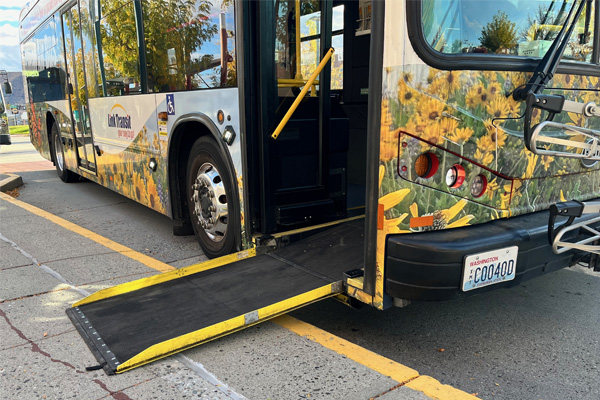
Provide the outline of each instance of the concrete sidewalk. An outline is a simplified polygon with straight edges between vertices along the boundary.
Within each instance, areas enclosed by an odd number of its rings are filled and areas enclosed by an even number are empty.
[[[97,399],[109,397],[121,399],[146,399],[150,393],[157,398],[179,399],[186,398],[216,399],[271,398],[275,399],[302,398],[346,399],[425,400],[430,398],[421,392],[402,386],[397,382],[291,331],[269,322],[178,355],[167,358],[121,375],[108,377],[101,371],[85,372],[85,367],[98,364],[63,311],[87,294],[97,290],[158,273],[145,265],[20,207],[3,197],[0,201],[0,280],[2,287],[0,294],[0,355],[4,361],[0,370],[0,390],[6,398],[74,398]],[[219,376],[199,374],[207,363]],[[262,371],[267,375],[258,376],[252,371]],[[230,388],[224,382],[235,385]]]

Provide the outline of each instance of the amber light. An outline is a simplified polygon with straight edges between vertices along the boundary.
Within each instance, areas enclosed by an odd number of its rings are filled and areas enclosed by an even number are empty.
[[[426,179],[430,178],[437,172],[439,165],[439,160],[437,156],[430,152],[421,154],[416,160],[415,163],[415,171],[418,176]]]
[[[482,196],[486,191],[487,187],[487,178],[483,175],[477,175],[473,180],[471,184],[471,193],[473,197],[478,198]]]
[[[458,164],[454,164],[447,172],[446,177],[446,182],[449,187],[455,189],[460,187],[464,183],[465,177],[465,172],[464,167]]]

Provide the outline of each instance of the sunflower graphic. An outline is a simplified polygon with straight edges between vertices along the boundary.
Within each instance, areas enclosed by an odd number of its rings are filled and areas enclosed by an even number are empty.
[[[420,228],[413,228],[414,231],[429,231],[460,227],[469,225],[469,222],[475,217],[470,214],[464,216],[453,222],[451,221],[461,212],[468,202],[464,199],[462,199],[451,207],[443,210],[438,210],[430,214],[426,214],[422,216],[433,216],[433,223],[432,225]],[[419,217],[419,208],[417,203],[411,203],[413,204],[409,207],[411,215],[414,218]]]

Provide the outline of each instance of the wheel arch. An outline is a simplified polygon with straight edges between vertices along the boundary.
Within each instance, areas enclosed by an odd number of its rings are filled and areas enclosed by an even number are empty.
[[[213,121],[206,115],[201,113],[192,113],[178,118],[173,125],[172,132],[169,139],[167,162],[172,216],[174,220],[183,221],[189,218],[187,210],[187,200],[185,195],[185,180],[190,149],[197,139],[204,136],[211,137],[219,148],[224,161],[229,171],[230,184],[235,197],[234,201],[236,213],[240,213],[240,201],[237,186],[237,172],[226,144],[222,139],[220,131]],[[239,248],[241,242],[241,228],[235,230],[235,239]]]

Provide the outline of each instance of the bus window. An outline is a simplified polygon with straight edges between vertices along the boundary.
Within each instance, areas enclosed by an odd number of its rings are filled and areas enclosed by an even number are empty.
[[[102,59],[107,96],[117,96],[141,93],[139,57],[134,5],[133,1],[123,4],[121,2],[104,2],[102,9],[102,17],[100,24]]]
[[[568,1],[557,2],[548,0],[519,2],[505,0],[492,2],[471,0],[437,0],[423,2],[421,19],[424,37],[429,46],[438,52],[450,54],[469,53],[491,53],[515,56],[532,57],[543,57],[563,25],[572,3]],[[591,61],[593,51],[594,13],[595,2],[589,2],[587,7],[593,7],[588,12],[584,11],[570,40],[569,45],[564,55],[564,59],[587,62]]]
[[[233,1],[217,1],[211,2],[204,0],[171,2],[170,8],[176,3],[178,13],[165,13],[164,2],[157,0],[142,1],[142,11],[144,27],[144,36],[146,47],[146,60],[148,75],[148,87],[150,92],[167,92],[222,87],[236,86],[234,12]]]

